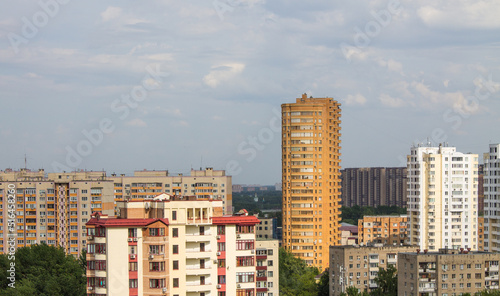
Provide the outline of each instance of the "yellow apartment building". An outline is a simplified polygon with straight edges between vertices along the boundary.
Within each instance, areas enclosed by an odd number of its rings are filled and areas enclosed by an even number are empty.
[[[294,255],[303,259],[310,265],[318,267],[321,271],[329,266],[328,253],[330,245],[339,245],[341,240],[340,229],[340,142],[340,118],[341,114],[340,103],[332,98],[309,98],[304,94],[293,103],[282,104],[282,183],[283,203],[282,207],[283,219],[283,246],[291,251]]]
[[[398,216],[364,216],[363,219],[358,220],[358,243],[368,245],[378,243],[394,245],[409,244],[408,231],[407,233],[408,220],[408,216],[404,215]]]

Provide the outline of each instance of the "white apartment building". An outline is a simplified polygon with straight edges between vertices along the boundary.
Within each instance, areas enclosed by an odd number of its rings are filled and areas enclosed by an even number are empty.
[[[489,152],[484,154],[483,158],[484,162],[484,222],[484,247],[486,251],[495,252],[500,251],[500,173],[500,144],[489,144]]]
[[[415,146],[411,148],[411,153],[408,157],[408,209],[410,217],[409,226],[410,244],[417,245],[423,250],[430,250],[435,251],[446,247],[456,249],[460,248],[478,250],[478,239],[477,235],[478,217],[477,201],[478,195],[478,155],[457,152],[455,147],[447,147],[440,145],[437,147],[431,147]]]

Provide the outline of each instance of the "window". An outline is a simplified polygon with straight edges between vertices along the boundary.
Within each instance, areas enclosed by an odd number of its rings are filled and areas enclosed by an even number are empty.
[[[178,228],[173,228],[172,231],[172,237],[178,237]]]
[[[254,266],[254,256],[247,256],[243,257],[237,257],[236,260],[237,266]]]
[[[165,269],[165,262],[150,262],[149,265],[149,270],[152,271],[164,271]]]
[[[165,229],[163,228],[150,228],[149,231],[149,235],[152,236],[164,236],[165,234]]]
[[[179,245],[174,245],[173,244],[172,249],[173,254],[178,254],[179,253],[178,246]]]
[[[223,225],[218,225],[217,228],[217,235],[225,235],[225,226]]]
[[[138,279],[129,279],[129,288],[138,288]]]
[[[178,288],[179,286],[179,278],[174,278],[173,281],[173,286],[174,288]]]
[[[238,240],[237,243],[237,250],[247,250],[254,249],[254,241],[252,240]]]
[[[137,262],[129,262],[129,271],[137,271]]]
[[[164,253],[164,245],[149,245],[149,253],[155,255],[159,255]]]
[[[178,260],[174,260],[173,263],[173,270],[178,270],[179,268],[179,262]]]
[[[151,279],[149,280],[150,286],[150,288],[164,288],[165,286],[165,279]]]
[[[177,220],[177,211],[172,211],[172,220]]]
[[[237,272],[236,275],[236,282],[239,283],[254,282],[254,273],[252,272]]]
[[[272,260],[268,260],[268,266],[273,266],[273,261]]]
[[[129,228],[128,231],[128,237],[137,237],[137,229],[135,228]]]

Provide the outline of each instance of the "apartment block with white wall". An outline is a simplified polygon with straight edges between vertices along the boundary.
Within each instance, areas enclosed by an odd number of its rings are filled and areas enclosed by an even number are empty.
[[[435,250],[446,247],[456,249],[461,248],[478,250],[478,239],[477,235],[478,215],[477,203],[478,195],[478,155],[466,153],[457,152],[455,147],[448,147],[441,145],[437,147],[425,147],[420,145],[411,147],[411,153],[408,157],[408,211],[410,216],[409,225],[410,244],[417,245],[422,249]]]

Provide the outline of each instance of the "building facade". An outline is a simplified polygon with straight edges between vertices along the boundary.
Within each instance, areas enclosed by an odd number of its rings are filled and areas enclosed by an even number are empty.
[[[256,296],[279,296],[279,240],[273,240],[257,239],[256,244]]]
[[[342,190],[342,206],[351,207],[355,205],[376,207],[381,206],[395,206],[407,208],[407,167],[390,167],[386,168],[380,167],[368,167],[364,168],[346,168],[341,170]]]
[[[387,268],[390,264],[397,268],[398,254],[402,252],[408,252],[415,249],[415,246],[389,246],[377,245],[370,247],[355,245],[351,246],[330,246],[330,257],[329,280],[330,285],[329,296],[337,296],[346,291],[348,287],[352,286],[356,288],[361,292],[366,291],[370,292],[378,287],[375,281],[380,268]]]
[[[364,216],[363,219],[358,220],[358,241],[360,244],[369,245],[379,243],[392,245],[409,244],[408,231],[408,216],[404,215],[398,216]]]
[[[328,246],[340,244],[340,115],[341,111],[339,103],[332,98],[308,98],[305,94],[294,103],[282,104],[282,187],[283,203],[282,207],[283,219],[283,246],[288,249],[296,256],[305,260],[307,264],[315,266],[322,270],[328,267]]]
[[[484,191],[484,229],[485,233],[484,244],[485,250],[492,252],[496,252],[500,251],[500,191],[500,144],[489,144],[489,152],[483,155],[484,165],[484,185],[483,183]]]
[[[257,239],[265,239],[263,240],[272,239],[278,239],[277,226],[277,218],[259,218],[260,222],[256,227],[256,235]]]
[[[98,261],[108,268],[98,274],[96,270],[89,268],[87,272],[88,280],[88,295],[114,295],[120,293],[127,295],[180,295],[197,296],[202,295],[273,296],[269,289],[274,288],[274,276],[278,277],[277,270],[272,268],[279,263],[270,258],[260,258],[258,253],[265,249],[266,257],[278,253],[277,245],[261,245],[258,249],[255,234],[255,227],[260,221],[254,216],[249,216],[243,213],[236,215],[223,215],[223,205],[221,200],[201,199],[197,197],[179,197],[163,194],[152,199],[124,201],[117,202],[119,217],[106,219],[97,217],[87,224],[89,236],[93,236],[93,242],[105,244],[108,251],[101,246],[93,246],[89,241],[87,261]],[[277,271],[263,277],[258,271],[263,269]],[[105,234],[98,239],[95,233]],[[149,230],[150,227],[165,229]],[[99,226],[109,230],[98,230]]]
[[[196,196],[199,198],[210,198],[223,201],[224,208],[223,209],[224,214],[232,214],[232,177],[226,175],[224,170],[215,170],[209,167],[204,170],[191,170],[189,177],[182,174],[170,175],[168,171],[135,171],[133,176],[129,176],[112,174],[109,178],[114,184],[115,200],[122,200],[151,198],[163,193],[174,195]]]
[[[358,226],[355,226],[351,224],[345,223],[341,223],[340,229],[341,233],[341,244],[339,245],[353,245],[358,244]]]
[[[462,295],[466,293],[473,295],[477,292],[487,289],[499,289],[499,274],[498,276],[500,253],[470,252],[467,250],[445,249],[440,249],[439,252],[416,252],[400,253],[398,260],[398,295],[411,296],[416,296],[425,295],[429,296],[456,295]]]
[[[457,152],[455,147],[440,147],[429,147],[415,146],[411,148],[411,153],[408,157],[408,210],[410,217],[410,243],[420,246],[422,250],[426,249],[433,251],[446,247],[457,249],[461,248],[477,250],[478,246],[477,230],[478,216],[477,202],[478,194],[478,154],[466,154]]]
[[[23,169],[19,171],[10,170],[0,171],[0,253],[6,253],[12,248],[26,247],[35,244],[45,243],[52,246],[61,246],[69,254],[77,256],[86,248],[86,236],[85,225],[93,212],[98,212],[113,215],[114,211],[113,182],[106,180],[104,172],[75,172],[71,177],[66,174],[52,173],[46,174],[43,170],[35,171]]]

